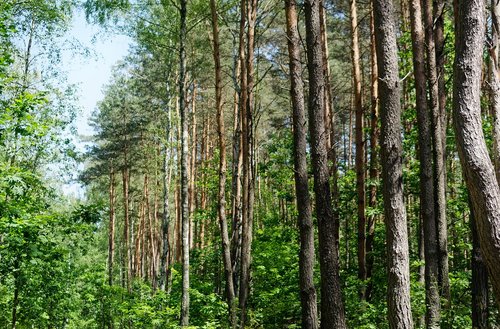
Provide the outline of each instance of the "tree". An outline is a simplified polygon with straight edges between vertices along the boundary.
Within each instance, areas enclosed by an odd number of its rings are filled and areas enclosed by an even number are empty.
[[[335,226],[331,204],[331,198],[329,182],[329,171],[327,163],[327,157],[324,110],[325,90],[323,66],[323,57],[321,45],[320,11],[321,1],[317,0],[307,0],[305,4],[307,55],[309,82],[309,95],[308,99],[309,115],[309,129],[311,137],[312,163],[314,178],[314,189],[316,200],[316,214],[318,221],[320,267],[321,277],[321,328],[346,328],[346,324],[340,284],[338,250],[335,235]]]
[[[426,326],[429,328],[439,328],[440,324],[440,301],[438,279],[439,275],[438,262],[438,251],[435,210],[434,207],[434,190],[432,146],[431,123],[431,116],[427,103],[427,99],[425,57],[425,43],[424,30],[422,24],[422,13],[421,6],[419,1],[411,1],[411,24],[413,55],[413,61],[416,91],[417,118],[418,122],[419,137],[418,141],[419,145],[420,175],[420,214],[423,223],[424,239],[425,271],[426,303]]]
[[[287,27],[290,79],[291,86],[290,91],[292,103],[293,115],[294,155],[295,183],[297,198],[298,220],[300,232],[299,279],[302,313],[302,328],[318,328],[316,293],[314,285],[313,271],[315,259],[314,250],[314,230],[312,216],[311,203],[309,193],[306,148],[307,150],[307,134],[304,98],[303,89],[303,83],[301,73],[300,42],[297,24],[297,19],[296,4],[295,0],[285,0],[285,8]]]
[[[179,94],[178,98],[180,114],[180,123],[182,136],[181,141],[181,166],[180,170],[181,180],[181,209],[182,231],[182,290],[181,313],[181,326],[189,326],[189,285],[190,287],[189,278],[190,273],[189,268],[189,253],[190,249],[189,240],[189,221],[188,188],[188,133],[187,110],[185,102],[185,76],[186,72],[185,65],[186,60],[185,47],[185,41],[187,30],[186,26],[187,0],[180,0],[179,12],[180,16],[179,45],[179,78],[178,82]]]
[[[381,151],[384,206],[386,229],[388,268],[388,287],[387,294],[389,327],[394,328],[409,328],[413,326],[411,313],[408,240],[406,214],[403,197],[401,122],[400,85],[398,73],[398,62],[395,25],[393,20],[394,12],[392,0],[375,0],[374,4],[375,22],[380,95],[381,123]]]
[[[217,10],[215,0],[211,0],[210,4],[212,20],[213,54],[215,66],[215,91],[217,115],[219,146],[219,175],[218,212],[222,244],[223,260],[226,282],[226,294],[229,311],[229,318],[231,327],[236,328],[236,323],[235,297],[234,290],[231,251],[226,214],[226,200],[225,196],[226,174],[226,150],[223,106],[222,99],[222,77],[220,55],[219,32]]]
[[[467,187],[470,193],[483,258],[487,266],[497,304],[500,309],[500,210],[498,206],[500,202],[500,189],[496,177],[493,165],[488,153],[484,136],[482,131],[480,102],[481,72],[483,45],[485,28],[484,3],[467,0],[463,0],[458,9],[458,28],[456,40],[454,70],[453,118],[458,152],[463,169]]]

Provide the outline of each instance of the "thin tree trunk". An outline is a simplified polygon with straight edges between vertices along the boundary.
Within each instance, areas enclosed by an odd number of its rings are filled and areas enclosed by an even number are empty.
[[[191,115],[191,154],[189,160],[189,186],[188,190],[189,196],[189,241],[190,249],[193,249],[195,243],[196,237],[194,217],[194,213],[196,208],[196,192],[195,187],[196,173],[197,143],[197,131],[196,108],[197,87],[196,80],[193,84],[193,89],[191,97],[191,104],[192,108]]]
[[[113,166],[110,170],[109,179],[110,179],[109,192],[109,201],[110,205],[109,212],[108,247],[108,283],[111,287],[113,284],[113,269],[114,259],[115,239],[114,235],[115,227],[115,203],[116,199],[115,192],[115,175]]]
[[[131,288],[132,270],[132,257],[130,243],[130,237],[129,233],[130,229],[129,202],[129,170],[127,166],[127,160],[125,160],[125,166],[122,170],[122,180],[123,194],[124,216],[124,255],[124,260],[123,260],[125,271],[125,286],[129,289]],[[127,159],[127,153],[125,150],[125,159]]]
[[[188,166],[188,131],[187,110],[185,102],[185,69],[186,56],[185,52],[186,26],[187,0],[180,0],[180,8],[179,6],[180,20],[179,51],[179,103],[181,127],[182,134],[181,141],[181,204],[182,232],[182,290],[181,313],[180,325],[183,327],[189,325],[189,289],[190,285],[189,280],[189,252],[190,248],[189,233],[190,219],[189,221]]]
[[[324,117],[325,85],[323,67],[323,58],[321,44],[320,11],[321,1],[315,0],[305,0],[307,54],[308,56],[309,86],[309,127],[311,135],[311,143],[314,179],[314,188],[316,199],[316,210],[318,221],[321,282],[321,328],[346,328],[344,308],[342,298],[339,271],[338,252],[334,230],[334,221],[331,204],[331,198],[329,182],[329,172],[327,162],[327,155]]]
[[[426,88],[425,53],[425,35],[422,23],[422,12],[419,0],[413,0],[411,3],[411,27],[413,54],[413,62],[415,81],[417,113],[418,131],[419,131],[418,142],[418,153],[420,164],[420,216],[422,220],[424,236],[425,274],[426,302],[426,328],[440,328],[440,299],[438,281],[439,274],[438,261],[438,248],[436,226],[436,218],[434,210],[434,190],[432,144],[431,119],[431,114],[427,105]]]
[[[247,8],[245,13],[247,18],[247,45],[246,64],[241,64],[246,67],[246,102],[243,107],[242,115],[243,153],[243,206],[242,229],[241,262],[239,304],[241,312],[241,326],[244,327],[246,320],[246,310],[250,288],[250,273],[253,215],[254,184],[253,173],[253,140],[253,114],[254,100],[253,96],[254,78],[254,50],[257,4],[257,0],[249,0],[246,4]]]
[[[470,194],[478,232],[482,255],[488,270],[497,304],[500,310],[500,206],[500,191],[499,184],[496,179],[495,171],[489,155],[482,129],[480,100],[481,90],[481,72],[483,49],[485,33],[485,5],[482,1],[466,0],[461,0],[458,10],[458,24],[456,42],[456,54],[454,66],[454,79],[453,112],[458,151],[464,173],[467,188]]]
[[[379,179],[378,161],[379,155],[378,147],[379,137],[378,116],[379,118],[378,97],[378,72],[376,51],[375,32],[373,8],[373,1],[370,1],[371,8],[370,13],[370,26],[371,42],[370,46],[371,58],[371,111],[370,134],[370,168],[369,173],[371,184],[369,190],[369,207],[374,210],[377,206],[377,184],[375,184]],[[369,301],[373,288],[373,283],[371,279],[374,265],[373,246],[375,235],[375,225],[377,217],[375,214],[368,217],[367,227],[366,250],[366,269],[368,282],[366,294]]]
[[[364,118],[362,98],[362,80],[360,64],[360,56],[358,34],[357,7],[356,0],[350,0],[350,23],[352,48],[351,52],[353,71],[354,101],[355,121],[355,136],[356,152],[355,157],[356,179],[357,198],[358,234],[358,278],[361,282],[360,295],[361,300],[366,300],[366,282],[367,278],[366,263],[366,227],[365,204],[365,173],[364,130]]]
[[[302,78],[301,73],[300,41],[297,24],[296,0],[285,0],[290,74],[291,89],[290,89],[293,111],[294,155],[295,180],[298,214],[298,221],[300,232],[299,275],[300,292],[302,311],[302,328],[314,329],[318,327],[317,301],[313,273],[315,260],[314,245],[314,230],[308,184],[307,153],[307,131]]]
[[[410,300],[409,258],[406,214],[403,196],[402,163],[401,113],[400,94],[400,85],[398,73],[398,61],[394,12],[392,0],[375,0],[374,5],[376,36],[376,43],[380,88],[381,128],[381,145],[384,203],[386,230],[388,266],[388,310],[389,328],[394,329],[413,328]]]
[[[437,56],[436,41],[434,31],[434,27],[433,0],[423,0],[425,35],[425,39],[427,47],[427,76],[429,92],[429,103],[432,120],[434,172],[434,190],[436,226],[436,235],[438,243],[438,264],[439,270],[438,277],[439,287],[442,297],[449,301],[448,257],[447,256],[447,234],[446,211],[446,188],[445,161],[446,113],[442,111],[440,104],[439,76],[438,75]]]
[[[226,216],[226,200],[225,196],[226,174],[226,150],[225,133],[222,97],[222,77],[220,56],[219,33],[218,18],[215,0],[210,0],[211,13],[212,19],[213,47],[213,54],[215,66],[215,92],[217,115],[219,146],[219,180],[218,203],[218,213],[221,233],[223,260],[226,282],[226,294],[229,311],[229,319],[231,327],[235,328],[237,323],[235,298],[234,289],[232,268],[231,253]]]

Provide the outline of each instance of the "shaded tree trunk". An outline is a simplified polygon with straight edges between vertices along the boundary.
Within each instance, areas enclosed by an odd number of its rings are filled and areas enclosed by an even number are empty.
[[[373,8],[373,0],[369,2],[371,6],[370,15],[370,34],[371,42],[370,46],[371,60],[371,110],[370,133],[370,166],[369,175],[371,183],[369,190],[369,206],[372,210],[377,207],[377,185],[375,182],[379,180],[379,160],[378,162],[379,154],[378,147],[379,137],[378,116],[379,118],[378,97],[378,73],[376,49],[375,32]],[[373,288],[373,283],[371,279],[373,270],[374,259],[373,252],[373,246],[375,235],[375,225],[377,217],[375,214],[367,217],[366,240],[366,270],[368,282],[366,292],[367,300],[370,300],[371,295]]]
[[[361,282],[360,295],[361,300],[366,300],[366,282],[367,278],[366,261],[366,227],[365,204],[365,161],[364,128],[364,118],[362,96],[362,80],[360,64],[360,55],[358,33],[357,9],[356,0],[350,0],[350,16],[351,42],[352,48],[351,53],[353,69],[354,102],[355,120],[355,139],[356,151],[355,158],[356,178],[357,200],[357,209],[358,225],[357,229],[358,237],[358,278]]]
[[[235,328],[237,323],[235,301],[232,267],[230,243],[226,215],[226,200],[225,196],[226,174],[226,150],[225,133],[222,96],[222,77],[220,56],[219,33],[218,18],[215,0],[210,0],[210,4],[212,20],[213,46],[213,55],[215,66],[215,92],[217,115],[219,146],[219,170],[218,203],[218,213],[221,232],[222,248],[223,261],[226,281],[226,294],[229,311],[229,318],[231,327]]]
[[[180,325],[184,327],[189,325],[189,307],[190,303],[189,294],[190,280],[189,260],[190,240],[189,242],[190,224],[189,214],[188,173],[188,133],[187,110],[185,102],[185,65],[186,57],[185,50],[186,26],[187,0],[180,0],[180,5],[179,9],[180,17],[179,54],[179,105],[182,137],[181,138],[181,166],[180,170],[181,180],[181,210],[182,232],[182,290],[181,313]]]
[[[257,0],[249,0],[246,2],[247,32],[247,45],[246,63],[241,65],[246,65],[246,102],[242,109],[242,130],[243,138],[242,142],[243,150],[243,206],[242,229],[241,262],[239,304],[241,312],[241,326],[244,327],[246,320],[246,310],[250,288],[250,276],[251,254],[253,219],[254,187],[253,166],[253,125],[254,99],[253,95],[254,83],[254,48],[257,7]]]
[[[403,196],[402,163],[401,113],[400,94],[400,85],[398,73],[398,61],[394,12],[392,0],[374,0],[374,7],[376,34],[376,45],[378,64],[380,91],[381,125],[381,151],[383,182],[383,189],[386,230],[388,266],[388,313],[389,325],[391,329],[413,328],[410,300],[409,258],[406,214]]]
[[[418,153],[420,164],[420,217],[422,218],[424,247],[425,267],[426,308],[426,328],[440,328],[440,298],[438,280],[439,275],[438,260],[438,251],[436,219],[434,208],[434,185],[432,143],[431,120],[431,114],[427,105],[427,98],[425,60],[425,35],[422,23],[422,13],[420,1],[411,1],[411,27],[413,54],[413,63],[415,80],[418,128],[419,133],[418,138]]]
[[[470,226],[472,238],[472,249],[471,266],[472,276],[471,280],[472,300],[472,325],[473,329],[488,329],[488,318],[489,290],[487,269],[482,258],[479,239],[476,225],[476,221],[473,208],[471,209],[470,218]]]
[[[285,6],[287,27],[289,62],[291,89],[290,89],[293,112],[294,160],[296,193],[297,197],[298,221],[300,232],[299,275],[299,279],[302,314],[302,328],[314,329],[318,327],[317,300],[313,274],[315,258],[314,249],[314,230],[308,184],[307,150],[307,132],[302,78],[301,73],[300,41],[297,24],[296,0],[285,0]]]
[[[115,228],[115,203],[116,199],[115,190],[115,176],[114,169],[115,168],[111,167],[109,177],[110,180],[109,185],[109,213],[108,246],[108,283],[111,287],[113,284],[113,267],[114,261],[115,239],[114,234]]]
[[[316,211],[318,220],[320,269],[321,275],[321,328],[346,328],[345,316],[340,284],[338,252],[334,230],[335,226],[331,204],[331,198],[329,182],[329,172],[327,162],[327,157],[324,110],[325,92],[322,49],[321,44],[320,11],[321,1],[315,0],[306,0],[305,4],[306,24],[306,36],[308,60],[309,86],[309,128],[311,135],[311,143],[314,179],[314,188],[316,199]]]
[[[458,10],[458,24],[456,42],[456,54],[454,66],[454,77],[453,114],[458,152],[464,173],[466,183],[471,199],[474,212],[482,255],[488,270],[497,303],[500,310],[500,206],[500,189],[496,177],[494,167],[489,155],[482,129],[480,100],[481,88],[481,69],[485,30],[484,3],[480,1],[461,0]]]

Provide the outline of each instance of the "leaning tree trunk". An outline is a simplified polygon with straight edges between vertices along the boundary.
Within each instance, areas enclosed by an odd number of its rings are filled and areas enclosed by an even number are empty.
[[[321,328],[346,328],[346,323],[340,283],[338,252],[334,230],[335,225],[332,211],[327,157],[324,110],[325,88],[321,42],[320,11],[321,1],[317,0],[305,0],[306,31],[309,83],[309,128],[311,136],[311,144],[314,180],[314,190],[316,198],[316,210],[318,222],[319,238],[319,249],[321,280]]]
[[[456,39],[456,54],[454,66],[454,82],[453,113],[458,152],[464,172],[466,185],[470,194],[478,232],[482,255],[488,270],[497,303],[500,310],[500,206],[500,188],[496,178],[494,167],[489,155],[482,129],[480,96],[481,90],[482,59],[485,31],[485,6],[482,1],[468,0],[462,0],[458,9],[458,31]]]
[[[490,55],[490,72],[491,104],[491,113],[493,120],[493,143],[492,156],[495,167],[496,176],[498,181],[500,182],[500,65],[499,61],[500,59],[499,55],[500,49],[500,6],[496,0],[491,0],[491,19],[492,23]]]
[[[439,269],[438,266],[438,252],[436,219],[434,208],[434,192],[431,117],[427,104],[426,89],[425,52],[425,41],[424,32],[422,24],[422,14],[420,1],[411,1],[411,28],[413,52],[413,62],[415,81],[417,112],[418,130],[419,130],[418,143],[419,158],[420,164],[420,212],[423,224],[424,238],[425,272],[426,304],[426,328],[439,328],[440,324],[440,296],[438,286]]]
[[[219,175],[218,208],[218,213],[221,232],[222,248],[223,261],[226,280],[226,294],[229,311],[229,315],[230,323],[232,328],[236,328],[236,309],[231,256],[231,252],[226,215],[226,200],[225,196],[226,174],[226,146],[225,137],[224,116],[222,100],[222,73],[220,57],[219,32],[218,19],[215,0],[210,0],[210,4],[212,20],[213,46],[213,54],[215,66],[215,92],[217,115],[219,146]]]
[[[189,221],[188,168],[188,133],[187,110],[185,102],[185,65],[186,57],[185,50],[186,26],[187,0],[180,0],[180,5],[179,9],[180,15],[179,64],[179,103],[181,127],[182,134],[181,143],[181,210],[182,232],[182,290],[181,313],[181,318],[180,322],[181,326],[188,326],[189,324],[189,270],[189,252],[190,248],[189,241],[190,225]]]
[[[314,329],[318,328],[318,321],[316,291],[314,284],[313,270],[315,261],[314,246],[314,228],[312,218],[311,202],[309,194],[308,181],[307,158],[306,150],[307,146],[307,132],[304,101],[303,84],[301,72],[300,41],[297,24],[296,0],[285,0],[285,6],[287,26],[288,46],[290,75],[291,89],[290,89],[293,112],[294,160],[296,193],[297,197],[298,219],[300,234],[299,273],[300,294],[302,310],[302,328]]]
[[[396,37],[397,33],[394,20],[394,10],[392,0],[374,0],[374,7],[376,34],[376,43],[379,75],[380,91],[381,126],[381,151],[383,182],[384,210],[385,215],[388,265],[388,311],[389,325],[391,329],[405,329],[413,327],[410,301],[409,255],[407,224],[405,208],[403,196],[402,160],[400,85],[398,73],[398,61]]]

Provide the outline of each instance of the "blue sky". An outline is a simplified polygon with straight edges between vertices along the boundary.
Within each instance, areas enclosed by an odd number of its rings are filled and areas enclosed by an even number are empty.
[[[102,89],[109,81],[113,65],[127,54],[129,45],[132,40],[128,37],[123,35],[119,35],[109,31],[103,31],[103,29],[95,25],[87,24],[83,13],[77,12],[73,19],[73,25],[67,34],[67,39],[75,39],[90,51],[90,57],[76,54],[74,51],[65,51],[63,57],[63,66],[67,73],[69,83],[78,85],[79,106],[81,107],[81,112],[76,122],[79,135],[86,136],[91,135],[92,131],[88,124],[88,120],[97,103],[103,96]]]

